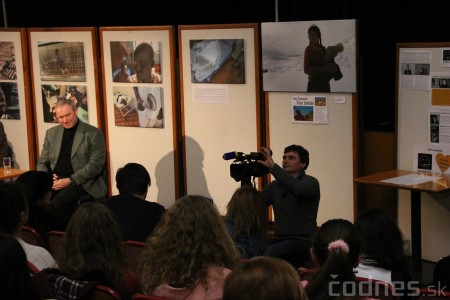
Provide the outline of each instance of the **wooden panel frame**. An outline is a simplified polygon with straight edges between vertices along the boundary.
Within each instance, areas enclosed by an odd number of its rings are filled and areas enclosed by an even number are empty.
[[[178,27],[180,74],[181,112],[181,125],[183,149],[183,166],[185,190],[187,194],[200,194],[213,198],[221,213],[226,212],[226,206],[234,191],[240,185],[230,175],[230,165],[232,161],[223,161],[222,154],[232,151],[237,151],[246,153],[258,151],[262,145],[262,128],[261,121],[263,103],[261,97],[260,74],[260,29],[258,24],[218,24],[214,25],[183,25]],[[235,84],[193,83],[191,79],[190,41],[207,39],[217,40],[224,39],[244,39],[245,84]],[[198,101],[197,95],[203,92],[207,95],[216,88],[220,90],[221,95],[218,102],[208,101]],[[261,178],[257,177],[255,184],[261,186]]]
[[[32,83],[36,137],[36,147],[37,157],[39,157],[46,130],[57,125],[51,121],[51,103],[57,100],[57,96],[68,96],[70,87],[76,87],[80,92],[84,86],[88,105],[86,110],[79,108],[78,116],[82,119],[89,119],[88,123],[103,130],[103,124],[101,104],[101,92],[98,85],[99,81],[98,64],[98,38],[97,27],[68,27],[66,28],[28,28],[28,42],[30,50],[30,64]],[[47,56],[53,51],[67,45],[61,52],[65,59],[69,61],[67,71],[62,71],[60,75],[53,66],[54,62]],[[43,91],[44,86],[60,88],[61,89],[47,98]],[[44,111],[45,101],[50,106],[48,111]],[[79,49],[70,46],[80,45]],[[45,94],[50,95],[50,91]]]
[[[356,94],[342,93],[314,94],[308,93],[308,96],[327,97],[328,115],[328,124],[292,124],[292,97],[306,93],[280,92],[266,92],[266,126],[268,144],[273,151],[274,161],[280,165],[285,146],[293,144],[301,145],[309,151],[310,163],[305,173],[318,178],[321,189],[321,197],[317,219],[318,225],[331,218],[341,218],[352,220],[356,217],[357,209],[357,185],[353,183],[353,179],[358,176],[359,162],[359,148],[358,111],[358,98]]]
[[[9,63],[10,66],[15,67],[15,75],[13,74],[12,78],[1,78],[0,82],[16,84],[17,86],[18,102],[20,114],[20,119],[1,119],[7,135],[8,141],[13,151],[13,155],[14,167],[18,169],[35,169],[36,161],[33,124],[33,106],[31,100],[29,69],[29,64],[27,34],[25,28],[0,28],[0,40],[2,43],[7,42],[12,42],[14,46],[14,60]],[[2,64],[2,71],[4,71],[5,64]]]
[[[180,195],[179,187],[177,133],[178,126],[176,92],[176,76],[174,26],[135,26],[133,27],[99,27],[100,47],[102,55],[102,68],[104,76],[103,84],[105,121],[107,136],[107,147],[110,159],[109,170],[112,175],[109,183],[111,194],[117,194],[114,181],[116,171],[130,161],[139,163],[146,167],[152,179],[152,186],[149,190],[148,200],[156,201],[166,207],[173,203]],[[151,44],[157,58],[158,70],[154,70],[160,78],[155,82],[117,82],[113,79],[111,42],[119,42],[130,42],[133,46],[128,50],[133,51],[140,44],[146,43]],[[134,90],[133,87],[150,91],[160,91],[160,98],[156,108],[161,108],[162,114],[162,128],[141,128],[146,126],[153,127],[139,122],[139,126],[131,126],[126,123],[117,125],[115,114],[118,108],[114,101],[118,99],[119,91],[128,97],[131,110],[136,114],[141,116],[135,95],[130,95],[130,90]],[[123,115],[119,117],[126,121],[127,116]]]

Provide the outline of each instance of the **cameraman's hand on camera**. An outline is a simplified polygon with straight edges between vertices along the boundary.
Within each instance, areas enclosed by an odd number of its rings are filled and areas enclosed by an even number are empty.
[[[263,153],[266,159],[264,160],[258,160],[257,162],[269,168],[270,169],[275,165],[275,161],[274,163],[271,153],[271,150],[268,148],[262,147],[260,152]]]

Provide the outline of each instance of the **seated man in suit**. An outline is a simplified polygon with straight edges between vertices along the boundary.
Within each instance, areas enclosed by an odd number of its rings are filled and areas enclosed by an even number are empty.
[[[104,204],[111,209],[114,214],[117,221],[122,229],[124,241],[130,240],[135,241],[145,241],[159,221],[165,210],[165,207],[155,202],[146,201],[147,192],[151,184],[150,176],[145,167],[137,163],[128,163],[123,167],[118,169],[116,176],[116,186],[119,191],[119,195],[113,196],[105,200]]]
[[[55,118],[59,124],[47,130],[45,137],[43,146],[40,157],[37,163],[37,170],[48,172],[53,175],[53,186],[52,205],[59,211],[65,214],[68,220],[82,197],[87,197],[100,200],[106,197],[108,190],[105,180],[103,176],[106,159],[106,149],[104,136],[101,130],[80,120],[77,115],[78,109],[73,101],[65,98],[60,98],[55,105]]]

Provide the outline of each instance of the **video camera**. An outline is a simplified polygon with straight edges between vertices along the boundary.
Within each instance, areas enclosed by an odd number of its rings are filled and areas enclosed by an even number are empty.
[[[225,160],[235,159],[230,166],[230,176],[237,181],[241,181],[242,184],[246,183],[250,183],[251,177],[260,177],[265,175],[269,173],[269,168],[257,162],[257,160],[265,160],[266,158],[264,154],[260,152],[250,152],[250,154],[246,154],[242,152],[233,151],[233,152],[224,153],[223,158]]]

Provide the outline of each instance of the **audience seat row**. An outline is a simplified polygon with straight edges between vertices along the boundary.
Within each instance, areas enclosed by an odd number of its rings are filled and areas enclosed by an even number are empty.
[[[28,226],[22,226],[21,237],[27,243],[46,248],[54,257],[58,256],[58,250],[64,237],[65,233],[61,231],[51,231],[47,233],[44,241],[37,231],[33,228]],[[372,296],[378,299],[384,299],[399,300],[400,298],[396,296],[392,285],[381,281],[360,277],[356,277],[357,282],[361,282],[364,288],[363,292],[365,296]],[[124,241],[124,250],[127,266],[127,270],[132,271],[136,271],[143,251],[145,246],[145,242],[133,241]],[[120,296],[117,291],[109,287],[98,284],[90,294],[88,299],[94,300],[121,300]],[[418,291],[418,296],[413,297],[414,300],[429,299],[450,299],[450,292],[446,292],[427,288],[423,288]],[[134,294],[131,300],[170,300],[145,294]],[[302,268],[297,271],[303,280],[308,280],[314,273],[314,269],[308,269]],[[38,272],[36,267],[29,263],[30,273],[34,274]],[[378,295],[371,295],[375,290]]]

